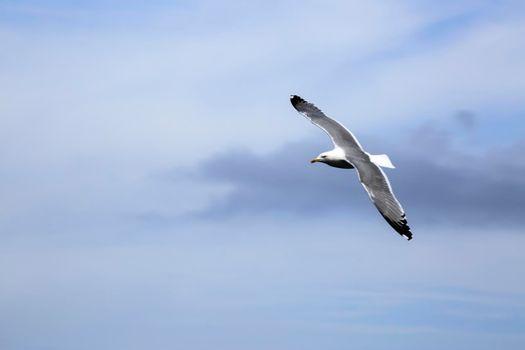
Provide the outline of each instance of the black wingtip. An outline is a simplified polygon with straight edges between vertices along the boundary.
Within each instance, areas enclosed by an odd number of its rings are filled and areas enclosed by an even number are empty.
[[[394,227],[397,232],[404,238],[408,241],[410,241],[412,238],[412,234],[410,230],[410,228],[407,224],[405,219],[404,222],[401,226]]]
[[[395,231],[408,241],[412,240],[412,234],[410,230],[410,226],[407,223],[407,221],[405,216],[403,213],[401,220],[396,222],[390,219],[382,213],[380,212],[384,219],[389,223],[391,227],[395,229]]]
[[[396,226],[392,225],[400,235],[401,235],[409,241],[412,239],[412,234],[410,230],[410,227],[407,222],[406,216],[404,213],[400,222],[398,222]]]
[[[404,238],[408,241],[410,241],[412,238],[412,234],[410,230],[410,227],[405,223],[403,226],[399,227],[395,227],[396,231]]]
[[[294,107],[295,108],[300,102],[304,102],[304,100],[299,96],[295,95],[291,95],[290,97],[290,101],[291,103]]]

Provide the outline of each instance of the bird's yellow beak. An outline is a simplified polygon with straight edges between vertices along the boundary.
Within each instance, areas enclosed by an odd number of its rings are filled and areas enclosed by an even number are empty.
[[[310,163],[320,162],[322,160],[319,158],[315,158],[311,160]]]

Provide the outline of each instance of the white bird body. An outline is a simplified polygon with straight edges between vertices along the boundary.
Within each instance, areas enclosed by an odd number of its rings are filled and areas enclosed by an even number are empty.
[[[356,168],[359,179],[374,204],[384,218],[397,232],[408,240],[412,239],[412,234],[406,220],[405,213],[393,192],[387,177],[380,167],[395,168],[387,154],[372,155],[365,151],[352,133],[341,124],[325,115],[320,109],[296,95],[291,95],[291,102],[294,108],[330,136],[335,147],[330,151],[324,152],[310,162],[321,162],[334,167],[349,169]]]
[[[354,168],[352,164],[349,162],[344,150],[338,147],[336,147],[330,151],[324,152],[319,155],[316,159],[323,159],[322,163],[323,162],[331,166],[341,168]],[[372,155],[366,152],[365,152],[369,157],[370,161],[374,163],[379,166],[387,168],[395,168],[389,157],[385,154],[377,155]]]

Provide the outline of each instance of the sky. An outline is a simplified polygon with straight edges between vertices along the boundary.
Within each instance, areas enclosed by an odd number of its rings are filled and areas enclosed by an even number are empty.
[[[7,350],[125,349],[405,349],[523,349],[525,345],[525,235],[521,221],[525,207],[525,99],[525,6],[522,1],[231,1],[46,1],[0,1],[0,248],[0,348]],[[332,146],[327,136],[294,111],[289,102],[290,94],[299,94],[348,127],[370,154],[387,153],[397,169],[385,169],[404,208],[415,238],[408,243],[393,231],[370,203],[353,170],[335,169],[308,161]]]

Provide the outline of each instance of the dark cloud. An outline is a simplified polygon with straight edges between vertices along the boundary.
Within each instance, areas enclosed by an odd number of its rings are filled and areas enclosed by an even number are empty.
[[[259,156],[247,151],[234,151],[219,155],[204,163],[198,170],[198,175],[204,180],[233,186],[232,192],[211,204],[206,213],[212,215],[222,215],[240,212],[249,212],[284,211],[302,213],[309,213],[337,208],[349,208],[354,200],[351,192],[359,190],[360,186],[351,172],[337,171],[321,164],[311,165],[308,161],[323,150],[323,146],[313,143],[291,144],[269,155]]]
[[[410,219],[426,223],[438,222],[445,223],[507,226],[520,223],[525,205],[525,162],[520,155],[525,143],[522,139],[511,146],[488,150],[475,156],[455,149],[455,135],[438,123],[429,123],[403,135],[396,135],[397,143],[368,138],[361,138],[366,149],[373,151],[386,149],[398,169],[386,170],[398,199],[402,202]],[[329,211],[353,215],[368,215],[375,211],[358,181],[355,171],[331,168],[322,164],[310,165],[308,160],[322,151],[331,149],[327,142],[321,144],[307,140],[303,143],[290,144],[271,154],[261,156],[248,151],[234,151],[220,154],[205,162],[196,169],[196,176],[204,181],[230,186],[231,191],[212,202],[201,215],[212,217],[237,215],[244,213],[259,214],[267,212],[306,215]]]
[[[477,118],[475,113],[471,111],[467,110],[461,110],[456,113],[455,117],[458,122],[464,127],[468,129],[474,129],[478,124]]]

